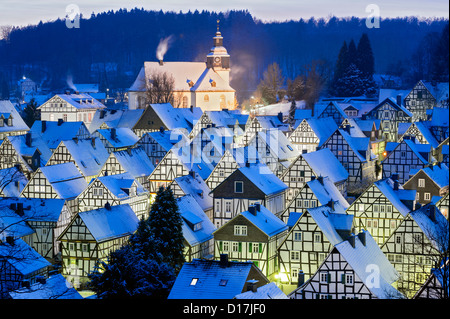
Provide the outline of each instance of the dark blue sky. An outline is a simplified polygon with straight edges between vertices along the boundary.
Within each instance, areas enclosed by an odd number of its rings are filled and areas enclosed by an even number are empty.
[[[89,17],[92,12],[99,12],[124,8],[142,7],[149,10],[180,11],[184,12],[198,10],[220,11],[224,12],[233,9],[247,9],[255,17],[264,21],[276,20],[281,21],[292,19],[315,17],[325,17],[333,15],[338,17],[353,16],[364,17],[370,15],[365,11],[368,4],[375,3],[379,8],[381,17],[413,16],[426,17],[449,17],[449,4],[447,0],[340,0],[228,0],[198,0],[194,1],[178,0],[160,0],[142,1],[133,0],[127,1],[119,0],[0,0],[0,25],[18,25],[37,24],[40,20],[45,21],[66,17],[66,9],[69,4],[75,4],[85,16]]]

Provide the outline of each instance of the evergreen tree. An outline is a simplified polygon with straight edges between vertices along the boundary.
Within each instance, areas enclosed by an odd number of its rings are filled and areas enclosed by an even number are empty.
[[[434,51],[434,57],[431,62],[432,64],[431,68],[432,72],[432,77],[431,75],[432,80],[440,82],[449,82],[449,23],[447,23],[442,31],[440,37],[435,46]]]
[[[346,43],[346,41],[344,41],[339,52],[335,68],[333,79],[331,85],[331,93],[335,95],[339,95],[339,93],[337,87],[338,81],[344,74],[349,64],[348,53],[348,47]]]
[[[182,231],[182,219],[175,198],[171,189],[169,188],[160,187],[158,191],[154,202],[149,213],[148,224],[149,230],[157,240],[155,243],[159,252],[165,258],[162,260],[174,268],[177,273],[180,270],[185,261],[183,253],[184,245],[184,239]]]
[[[368,36],[366,33],[363,33],[358,43],[356,65],[363,74],[365,76],[368,78],[372,77],[374,73],[374,58],[372,50]]]
[[[292,100],[289,112],[288,122],[292,127],[295,123],[295,118],[296,104],[295,99],[292,98]]]
[[[352,63],[353,63],[359,68],[357,64],[358,56],[358,54],[356,46],[354,40],[352,39],[349,44],[348,47],[348,54],[347,59],[348,63],[347,67]]]
[[[338,79],[335,85],[336,91],[338,94],[338,96],[343,96],[347,97],[356,96],[362,96],[365,92],[365,82],[362,76],[362,72],[357,68],[355,64],[351,63],[341,78]]]
[[[34,98],[32,98],[23,111],[23,119],[27,125],[30,129],[35,121],[36,120],[40,120],[40,110],[37,109],[38,105]]]

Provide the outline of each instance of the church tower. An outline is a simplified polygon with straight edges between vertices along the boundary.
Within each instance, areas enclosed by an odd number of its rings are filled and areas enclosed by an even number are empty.
[[[214,42],[209,54],[207,56],[207,68],[212,68],[216,72],[229,84],[230,62],[230,56],[227,51],[223,44],[223,38],[219,29],[219,20],[217,20],[217,31],[215,37],[213,37]]]

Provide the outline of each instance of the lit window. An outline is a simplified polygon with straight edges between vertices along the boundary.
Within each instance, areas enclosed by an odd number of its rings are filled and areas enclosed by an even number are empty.
[[[197,284],[198,280],[198,278],[193,278],[190,284],[191,286],[195,286]]]
[[[431,194],[429,193],[424,193],[424,200],[431,200]]]

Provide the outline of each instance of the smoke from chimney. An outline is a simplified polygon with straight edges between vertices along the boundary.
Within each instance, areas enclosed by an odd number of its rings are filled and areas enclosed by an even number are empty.
[[[73,80],[72,75],[68,74],[70,75],[67,75],[66,82],[68,86],[69,87],[75,91],[77,91],[77,90],[74,84],[73,85]]]
[[[163,61],[164,56],[167,51],[169,47],[172,42],[173,36],[171,35],[163,39],[161,39],[156,50],[156,56],[159,61]]]

